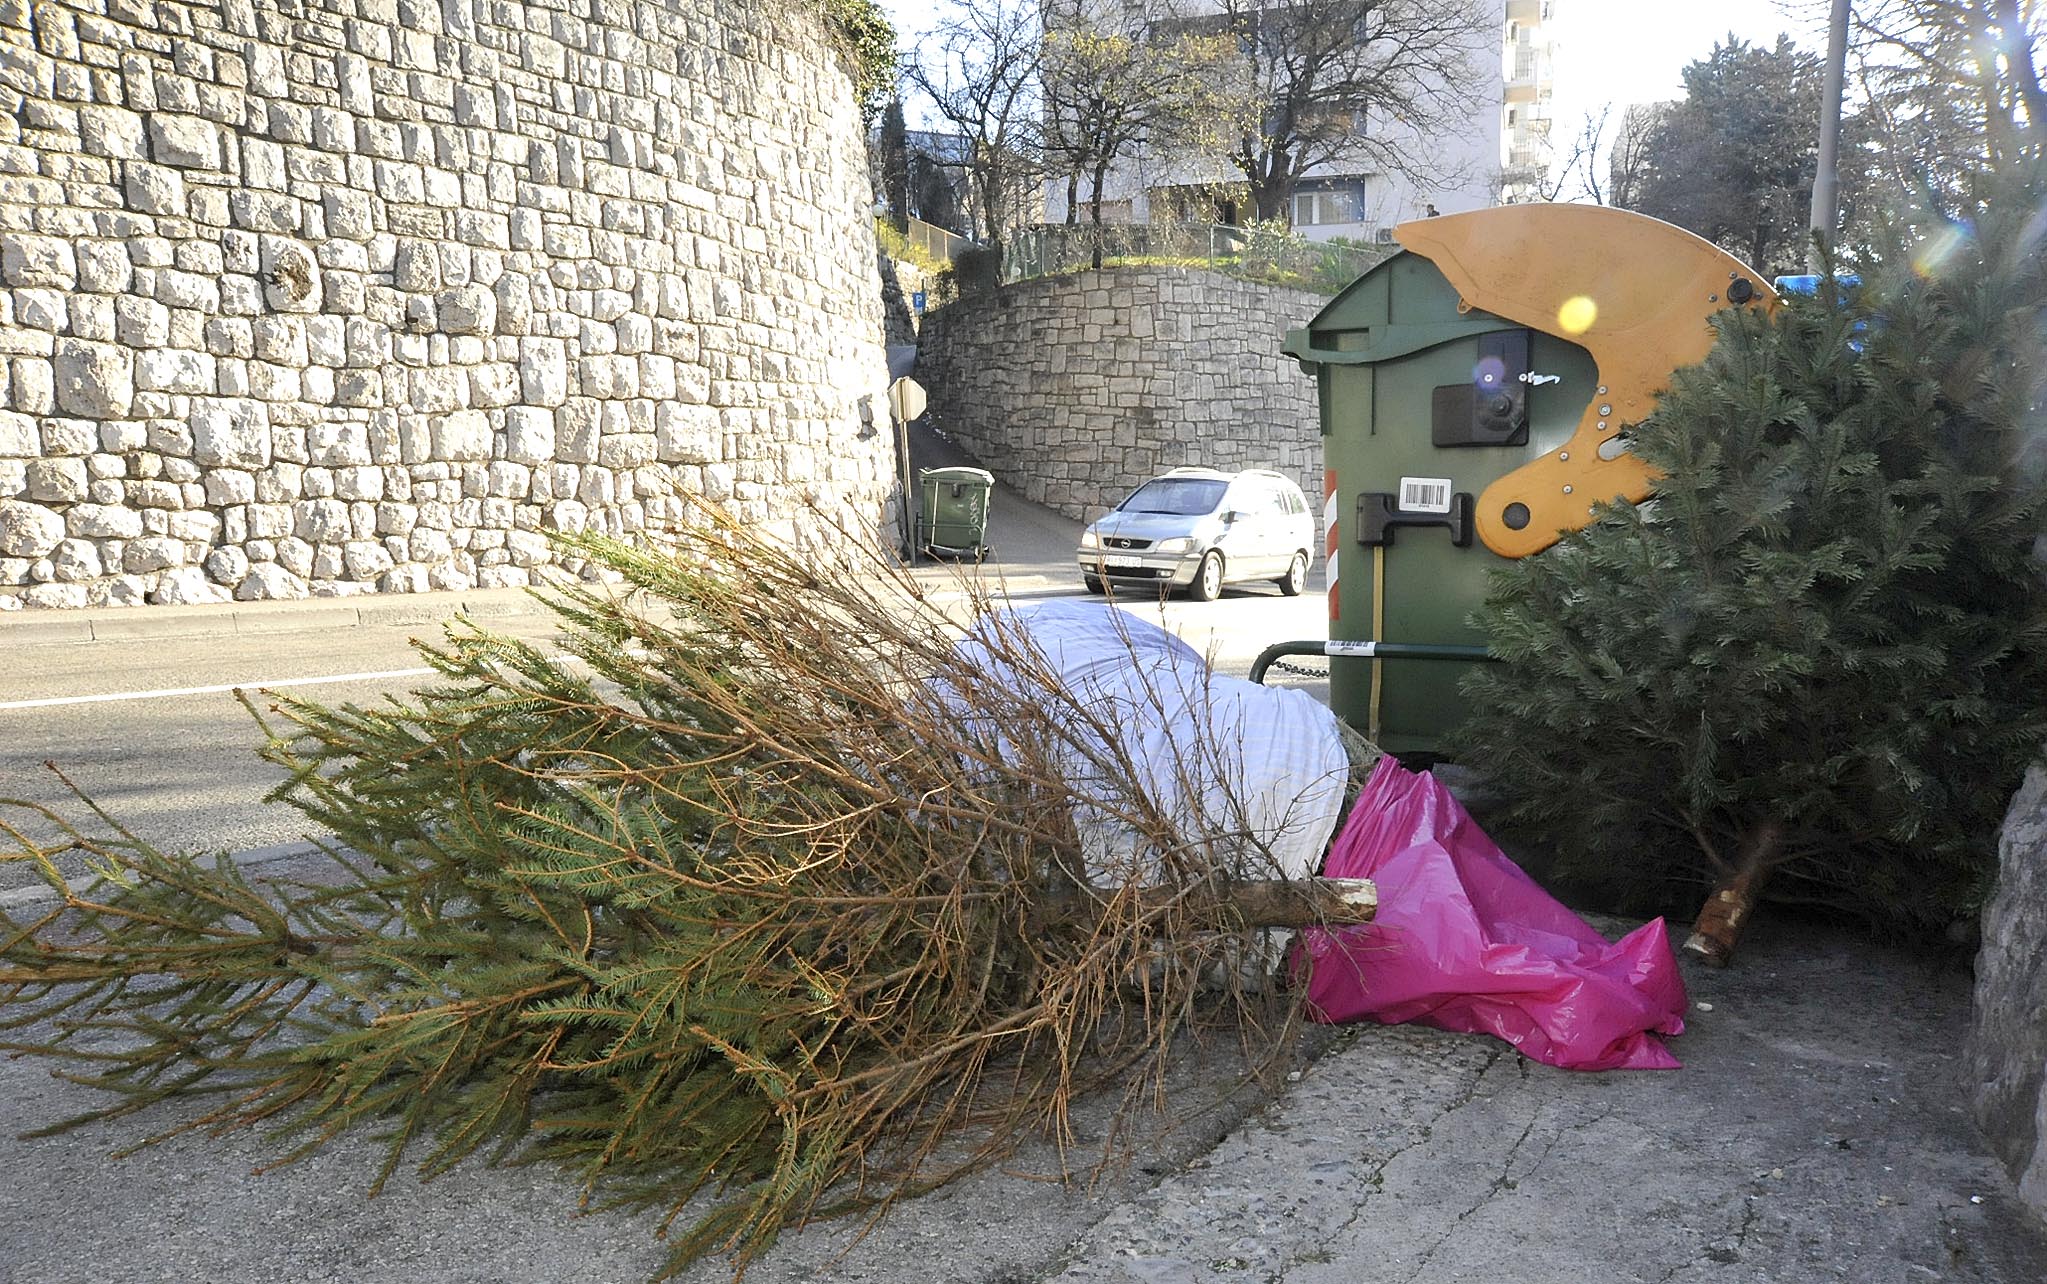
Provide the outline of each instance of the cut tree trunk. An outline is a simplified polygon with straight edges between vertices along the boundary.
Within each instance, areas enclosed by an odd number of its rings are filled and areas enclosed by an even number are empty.
[[[1225,902],[1235,909],[1246,927],[1297,928],[1362,924],[1374,919],[1378,902],[1376,887],[1371,879],[1302,879],[1247,880],[1230,885],[1223,893]],[[1100,916],[1104,901],[1077,889],[1043,902],[1036,917],[1041,924],[1087,921]],[[1142,906],[1150,908],[1186,893],[1182,889],[1162,887],[1140,889],[1137,895]]]
[[[1775,864],[1783,838],[1782,826],[1770,821],[1756,828],[1743,842],[1734,871],[1717,886],[1697,916],[1692,932],[1682,948],[1712,966],[1725,967],[1731,960],[1741,932]]]

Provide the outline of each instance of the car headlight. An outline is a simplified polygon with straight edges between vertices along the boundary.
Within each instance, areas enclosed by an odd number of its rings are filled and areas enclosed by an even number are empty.
[[[1196,541],[1191,537],[1176,537],[1159,541],[1154,546],[1155,551],[1162,554],[1179,554],[1191,551],[1196,547]]]
[[[1088,528],[1083,531],[1080,540],[1080,547],[1084,549],[1100,548],[1100,539],[1094,529]]]

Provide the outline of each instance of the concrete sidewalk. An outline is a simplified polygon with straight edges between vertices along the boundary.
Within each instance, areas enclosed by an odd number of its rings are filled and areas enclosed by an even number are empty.
[[[1822,1284],[2036,1284],[2047,1276],[2047,1237],[2022,1209],[1965,1117],[1956,1057],[1969,1012],[1966,977],[1831,929],[1802,928],[1763,916],[1733,971],[1694,975],[1692,1030],[1672,1043],[1684,1070],[1580,1074],[1529,1063],[1495,1040],[1410,1027],[1354,1026],[1309,1040],[1324,1050],[1273,1096],[1230,1092],[1229,1058],[1190,1059],[1128,1162],[1095,1184],[1046,1182],[1059,1157],[1041,1144],[1004,1166],[900,1205],[863,1237],[857,1220],[789,1232],[747,1275],[758,1284],[810,1281],[1107,1284]],[[617,1284],[649,1277],[662,1263],[655,1216],[573,1216],[575,1180],[551,1169],[468,1166],[425,1186],[400,1173],[378,1200],[362,1195],[380,1153],[371,1138],[347,1136],[303,1163],[252,1176],[284,1148],[255,1136],[185,1137],[116,1161],[107,1152],[197,1110],[183,1106],[30,1142],[13,1134],[105,1102],[99,1094],[48,1079],[33,1062],[0,1060],[0,1099],[9,1103],[0,1166],[18,1175],[0,1219],[0,1280],[18,1284],[98,1284],[273,1279],[303,1284]],[[1078,1109],[1074,1161],[1084,1163],[1107,1139],[1105,1102]],[[730,1263],[709,1260],[678,1277],[693,1284],[730,1279]]]

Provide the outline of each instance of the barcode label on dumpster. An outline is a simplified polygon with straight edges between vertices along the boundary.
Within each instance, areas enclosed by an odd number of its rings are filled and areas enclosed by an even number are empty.
[[[1400,484],[1399,507],[1403,511],[1446,514],[1450,511],[1451,479],[1433,478],[1403,477]]]

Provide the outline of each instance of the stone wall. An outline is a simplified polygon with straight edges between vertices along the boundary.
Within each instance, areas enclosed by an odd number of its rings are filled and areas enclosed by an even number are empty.
[[[0,3],[0,609],[517,585],[554,558],[545,529],[631,532],[673,517],[697,494],[786,532],[822,529],[806,499],[859,530],[875,529],[890,489],[881,316],[862,137],[847,64],[805,0],[58,0]]]
[[[1318,513],[1323,464],[1314,383],[1280,348],[1286,329],[1304,326],[1329,300],[1318,294],[1248,282],[1203,269],[1117,268],[1037,279],[963,297],[926,315],[918,364],[935,422],[1005,483],[1031,499],[1077,518],[1094,517],[1150,476],[1177,465],[1205,465],[1224,469],[1273,468],[1297,479]]]
[[[2047,853],[2047,763],[2033,767],[2011,804],[2001,833],[1999,884],[1983,918],[1983,939],[1976,966],[1975,1020],[1969,1055],[1977,1119],[1993,1149],[2007,1165],[2023,1202],[2047,1219],[2047,1019]]]
[[[914,306],[914,297],[919,291],[926,294],[928,307],[934,304],[932,276],[914,264],[882,255],[878,261],[884,315],[886,342],[891,346],[917,344],[923,319]]]

